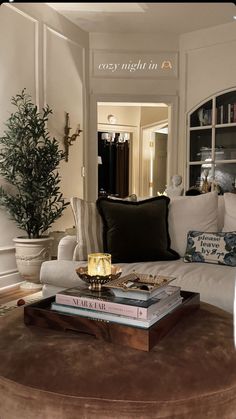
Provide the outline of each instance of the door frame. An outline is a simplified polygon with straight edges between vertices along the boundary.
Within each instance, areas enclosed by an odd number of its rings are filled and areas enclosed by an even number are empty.
[[[140,158],[139,165],[140,169],[139,188],[141,195],[145,195],[143,193],[143,184],[144,172],[143,153],[143,149],[144,131],[147,130],[148,130],[154,127],[160,126],[160,128],[165,125],[168,124],[168,117],[167,119],[158,121],[157,122],[141,126],[140,129]],[[167,149],[167,154],[168,152],[168,148],[169,134],[168,132]],[[169,113],[169,107],[168,109],[168,115]],[[167,180],[168,180],[167,176],[167,172],[166,175]]]
[[[98,102],[113,102],[118,104],[121,103],[138,103],[143,104],[160,103],[164,103],[169,106],[168,113],[168,127],[169,131],[168,136],[167,163],[167,182],[173,174],[177,173],[178,161],[178,143],[177,139],[178,127],[178,97],[175,95],[161,95],[117,94],[90,94],[90,101],[89,126],[88,140],[85,146],[85,199],[91,202],[95,202],[98,196],[98,171],[97,169],[98,165],[97,152],[97,128],[98,124],[97,117],[97,110]]]

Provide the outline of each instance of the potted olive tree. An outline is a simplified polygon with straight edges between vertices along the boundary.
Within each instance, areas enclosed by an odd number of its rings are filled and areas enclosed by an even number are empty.
[[[27,281],[26,287],[40,288],[39,279],[40,268],[43,261],[50,259],[50,247],[51,239],[47,234],[50,227],[62,214],[68,203],[64,200],[59,188],[60,178],[57,169],[60,163],[65,157],[64,152],[59,149],[59,144],[55,138],[51,138],[47,129],[48,116],[53,112],[48,105],[40,112],[24,88],[21,93],[12,98],[11,102],[16,109],[7,120],[4,134],[0,138],[0,176],[6,181],[6,185],[0,187],[0,205],[6,209],[10,217],[25,234],[23,237],[18,237],[14,239],[16,250],[16,261],[19,272],[23,279]]]

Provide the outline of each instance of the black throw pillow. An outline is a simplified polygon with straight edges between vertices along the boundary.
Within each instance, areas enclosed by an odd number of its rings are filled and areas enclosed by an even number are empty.
[[[165,196],[161,196],[135,202],[118,200],[102,197],[97,200],[96,204],[103,221],[103,238],[104,252],[112,254],[112,263],[125,262],[138,262],[149,261],[172,260],[179,259],[179,254],[170,248],[170,239],[168,229],[168,206],[170,199]]]

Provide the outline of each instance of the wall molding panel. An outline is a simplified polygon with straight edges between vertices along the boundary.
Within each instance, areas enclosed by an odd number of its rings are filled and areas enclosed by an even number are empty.
[[[15,254],[15,247],[13,246],[0,246],[0,262],[1,266],[0,277],[0,289],[4,287],[7,287],[15,284],[16,283],[22,282],[22,280],[16,267]]]
[[[13,5],[4,3],[4,7],[5,6],[16,13],[17,13],[30,21],[34,23],[34,49],[35,47],[34,54],[35,66],[34,70],[35,86],[35,97],[37,106],[39,106],[39,21],[28,14],[19,9]]]
[[[78,196],[83,197],[84,191],[84,178],[81,174],[85,159],[84,155],[85,151],[84,142],[87,134],[86,121],[87,115],[85,111],[86,107],[85,58],[85,47],[47,24],[43,24],[43,31],[43,100],[44,106],[49,105],[53,111],[53,116],[49,121],[48,126],[51,134],[60,141],[62,149],[64,149],[64,139],[65,117],[66,113],[69,113],[71,133],[75,132],[79,124],[82,132],[78,138],[69,149],[69,153],[68,162],[61,162],[59,170],[61,178],[61,190],[65,198],[69,201],[71,196]],[[57,220],[53,228],[62,231],[62,222],[66,228],[72,228],[74,224],[73,215],[68,207],[61,218]],[[77,185],[71,182],[71,176],[77,180]]]
[[[8,273],[12,271],[14,272],[17,271],[15,257],[15,247],[5,246],[1,246],[0,249],[0,257],[1,265],[0,276],[8,272]]]
[[[46,24],[44,24],[43,27],[43,83],[44,101],[44,106],[46,106],[47,102],[47,62],[48,40],[48,32],[49,32],[60,38],[65,41],[77,47],[81,50],[82,55],[82,59],[83,73],[82,77],[83,87],[85,84],[85,48],[79,43],[62,34],[62,33],[58,31]],[[82,90],[85,91],[85,89]],[[85,93],[82,94],[85,95]]]

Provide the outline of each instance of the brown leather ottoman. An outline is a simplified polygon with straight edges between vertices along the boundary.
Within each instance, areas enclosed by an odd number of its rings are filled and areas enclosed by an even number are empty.
[[[0,320],[0,419],[144,419],[153,418],[177,419],[236,419],[236,353],[233,343],[233,334],[232,315],[211,306],[202,303],[201,308],[178,323],[162,341],[149,352],[145,352],[100,341],[85,335],[81,336],[71,332],[66,333],[25,326],[23,320],[23,309],[19,308]]]

